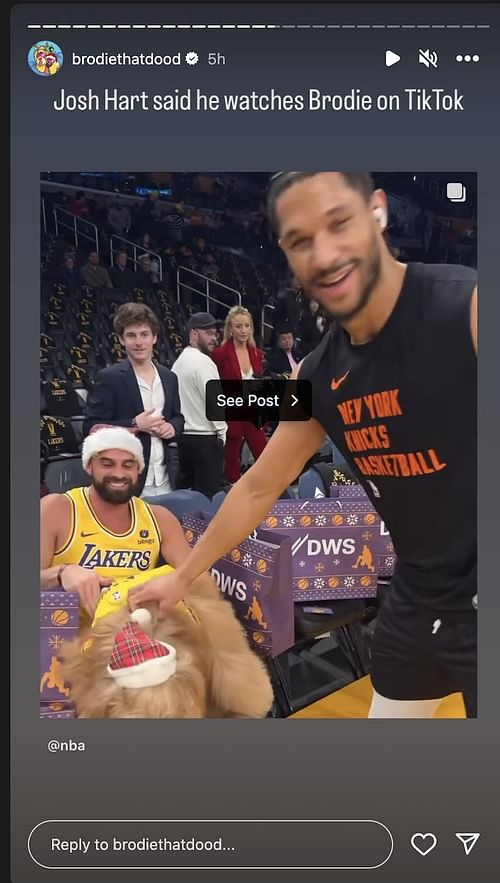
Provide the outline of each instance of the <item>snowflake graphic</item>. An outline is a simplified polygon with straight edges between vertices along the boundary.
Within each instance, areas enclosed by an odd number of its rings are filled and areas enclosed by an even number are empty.
[[[355,581],[353,577],[346,577],[345,580],[345,587],[350,587],[354,586]]]
[[[316,564],[314,569],[315,569],[316,572],[323,572],[325,568],[325,566],[323,562],[320,562]]]
[[[251,567],[253,560],[251,556],[247,553],[245,553],[243,557],[243,566],[246,567]]]
[[[391,541],[387,546],[387,550],[390,552],[394,552],[394,547]]]
[[[307,563],[303,560],[299,561],[299,567],[304,567],[306,564]]]
[[[357,524],[358,520],[358,516],[353,514],[352,514],[347,517],[347,523],[352,526],[353,525]]]
[[[252,587],[257,591],[259,591],[262,586],[262,584],[260,580],[254,580],[252,584]]]
[[[295,522],[295,518],[292,516],[285,516],[283,520],[283,526],[285,527],[289,527],[294,526]]]
[[[338,566],[340,564],[340,560],[337,558],[333,560],[333,564],[336,566]]]
[[[314,588],[320,589],[322,588],[324,584],[324,580],[320,578],[318,578],[314,580]]]
[[[385,562],[387,566],[394,566],[394,565],[396,562],[396,558],[393,556],[388,556],[385,558]]]
[[[58,635],[52,635],[50,639],[49,640],[49,646],[51,649],[58,650],[61,645],[62,645],[63,641],[64,640],[62,636]]]
[[[326,516],[322,515],[316,517],[316,525],[319,526],[324,526],[326,523]]]
[[[368,540],[372,539],[372,532],[368,531],[364,531],[362,535],[364,540]]]

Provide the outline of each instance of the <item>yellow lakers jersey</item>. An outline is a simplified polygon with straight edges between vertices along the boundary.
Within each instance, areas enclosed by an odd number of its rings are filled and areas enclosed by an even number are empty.
[[[95,569],[101,576],[117,579],[136,575],[156,567],[160,556],[161,541],[159,528],[149,505],[138,497],[132,498],[129,504],[131,522],[129,530],[122,534],[116,534],[107,529],[97,518],[90,501],[89,487],[71,489],[64,495],[69,499],[71,506],[71,522],[69,534],[63,545],[54,554],[52,565],[75,564],[91,569]]]
[[[129,592],[138,585],[142,585],[155,577],[174,572],[174,568],[169,565],[165,565],[152,569],[146,576],[139,574],[115,581],[112,585],[107,588],[102,590],[101,597],[96,609],[92,626],[99,619],[106,616],[127,605]]]
[[[101,596],[96,609],[92,623],[92,628],[98,620],[128,605],[128,597],[130,590],[159,576],[174,572],[174,568],[169,565],[163,565],[148,572],[147,576],[137,575],[124,578],[116,581],[106,589],[102,589]],[[199,620],[193,609],[182,599],[175,605],[176,609],[188,615],[198,625]],[[94,639],[88,638],[81,647],[84,654],[92,645]]]

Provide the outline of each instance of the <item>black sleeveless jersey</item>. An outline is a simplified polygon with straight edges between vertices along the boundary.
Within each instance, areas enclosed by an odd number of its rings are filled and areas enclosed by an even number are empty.
[[[440,610],[471,610],[476,587],[476,482],[477,412],[476,387],[477,362],[471,336],[470,319],[471,296],[476,284],[476,272],[466,266],[408,264],[400,295],[387,322],[374,339],[365,345],[353,345],[344,329],[336,322],[321,343],[301,364],[299,376],[312,382],[312,412],[352,467],[390,533],[398,560],[392,585],[402,598]]]

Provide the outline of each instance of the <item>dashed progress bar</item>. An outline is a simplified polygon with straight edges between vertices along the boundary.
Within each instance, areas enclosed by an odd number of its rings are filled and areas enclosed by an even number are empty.
[[[28,24],[27,29],[47,30],[52,29],[104,29],[148,29],[152,30],[169,29],[175,30],[218,29],[254,29],[258,30],[297,29],[398,29],[404,30],[413,29],[491,29],[491,24],[330,24],[253,24],[249,23],[241,24],[161,24],[157,23],[145,24],[128,24]]]

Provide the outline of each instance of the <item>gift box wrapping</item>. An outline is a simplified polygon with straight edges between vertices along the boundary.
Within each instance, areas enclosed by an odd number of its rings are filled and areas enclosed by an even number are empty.
[[[41,591],[40,601],[40,700],[47,703],[69,699],[69,688],[62,680],[60,661],[58,653],[63,642],[76,637],[79,625],[80,600],[78,594],[64,591]]]
[[[396,562],[394,546],[389,532],[378,514],[374,508],[372,503],[366,492],[362,486],[348,486],[332,485],[330,489],[330,498],[336,498],[340,500],[343,506],[348,507],[348,500],[363,500],[366,504],[369,510],[373,512],[377,517],[376,525],[374,525],[374,534],[370,541],[374,543],[376,549],[375,553],[377,557],[379,577],[387,579],[393,575]]]
[[[41,702],[40,707],[40,718],[45,719],[66,719],[75,718],[75,709],[71,702],[67,701],[57,701],[53,702]]]
[[[256,530],[255,535],[245,539],[214,564],[211,573],[223,595],[232,603],[236,615],[246,631],[251,645],[265,656],[275,657],[293,645],[295,638],[294,607],[290,589],[292,578],[291,543],[289,537],[270,530]],[[205,513],[183,515],[182,522],[186,538],[191,547],[196,543],[210,522],[212,515]]]
[[[377,555],[373,542],[376,522],[381,519],[363,499],[340,503],[335,497],[315,500],[277,500],[260,527],[278,531],[292,537],[292,595],[295,602],[352,598],[368,598],[377,596],[377,580],[378,576]]]

